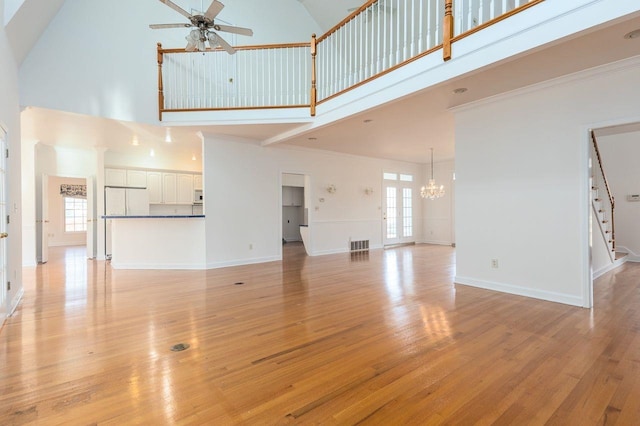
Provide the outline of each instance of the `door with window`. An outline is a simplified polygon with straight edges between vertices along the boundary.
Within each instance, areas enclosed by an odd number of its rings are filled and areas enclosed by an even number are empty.
[[[7,281],[8,277],[7,270],[7,241],[8,237],[7,230],[7,204],[6,200],[7,194],[6,165],[6,151],[7,147],[6,138],[6,134],[0,126],[0,217],[0,305],[0,327],[8,313]]]
[[[383,244],[388,245],[415,242],[414,231],[414,223],[413,198],[414,194],[413,185],[413,176],[408,174],[384,172],[383,177]]]

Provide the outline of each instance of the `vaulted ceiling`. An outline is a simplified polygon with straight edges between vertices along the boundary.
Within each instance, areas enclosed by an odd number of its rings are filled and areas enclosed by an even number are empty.
[[[330,125],[285,141],[289,145],[406,161],[427,163],[428,159],[428,147],[435,147],[439,159],[454,158],[454,137],[453,116],[449,108],[589,68],[638,55],[640,51],[640,39],[626,40],[622,36],[640,27],[640,15],[610,25],[605,25],[520,56],[400,100],[372,109]],[[50,140],[57,140],[73,146],[75,140],[84,142],[98,138],[95,129],[125,136],[127,129],[144,127],[143,134],[160,142],[164,140],[165,130],[159,126],[138,125],[44,110],[34,109],[24,113],[28,116],[23,131],[24,136],[40,140],[45,136]],[[23,58],[64,0],[25,0],[24,5],[6,29],[14,43],[16,58]],[[173,131],[191,144],[199,143],[198,131],[234,135],[261,140],[270,138],[292,129],[297,125],[272,124],[246,126],[186,127]],[[298,0],[310,13],[322,29],[328,29],[362,4],[363,0]],[[28,25],[24,25],[36,10],[43,12]],[[454,94],[453,89],[463,86],[469,90],[462,94]],[[111,140],[95,141],[99,144],[115,143]],[[44,9],[37,9],[44,4],[49,5]]]

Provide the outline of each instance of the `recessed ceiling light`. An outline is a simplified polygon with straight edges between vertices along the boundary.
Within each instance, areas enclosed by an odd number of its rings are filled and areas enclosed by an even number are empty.
[[[465,93],[468,89],[464,87],[460,87],[453,90],[453,93],[456,94],[460,94]]]
[[[636,30],[630,32],[624,35],[624,38],[627,39],[635,39],[640,38],[640,29],[636,29]]]

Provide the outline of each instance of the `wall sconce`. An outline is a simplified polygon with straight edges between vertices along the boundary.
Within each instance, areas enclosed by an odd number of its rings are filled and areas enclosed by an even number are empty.
[[[369,196],[373,194],[374,193],[374,189],[371,187],[366,187],[364,190],[365,195]]]
[[[326,191],[331,194],[334,194],[336,191],[336,186],[333,184],[331,184],[327,186]]]

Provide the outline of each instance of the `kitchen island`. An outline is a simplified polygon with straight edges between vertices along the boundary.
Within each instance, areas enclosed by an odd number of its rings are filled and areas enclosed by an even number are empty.
[[[112,251],[111,266],[115,269],[206,269],[205,220],[205,215],[172,215],[156,216],[152,215],[138,216],[114,216],[106,215],[102,219],[111,219],[111,237]]]

